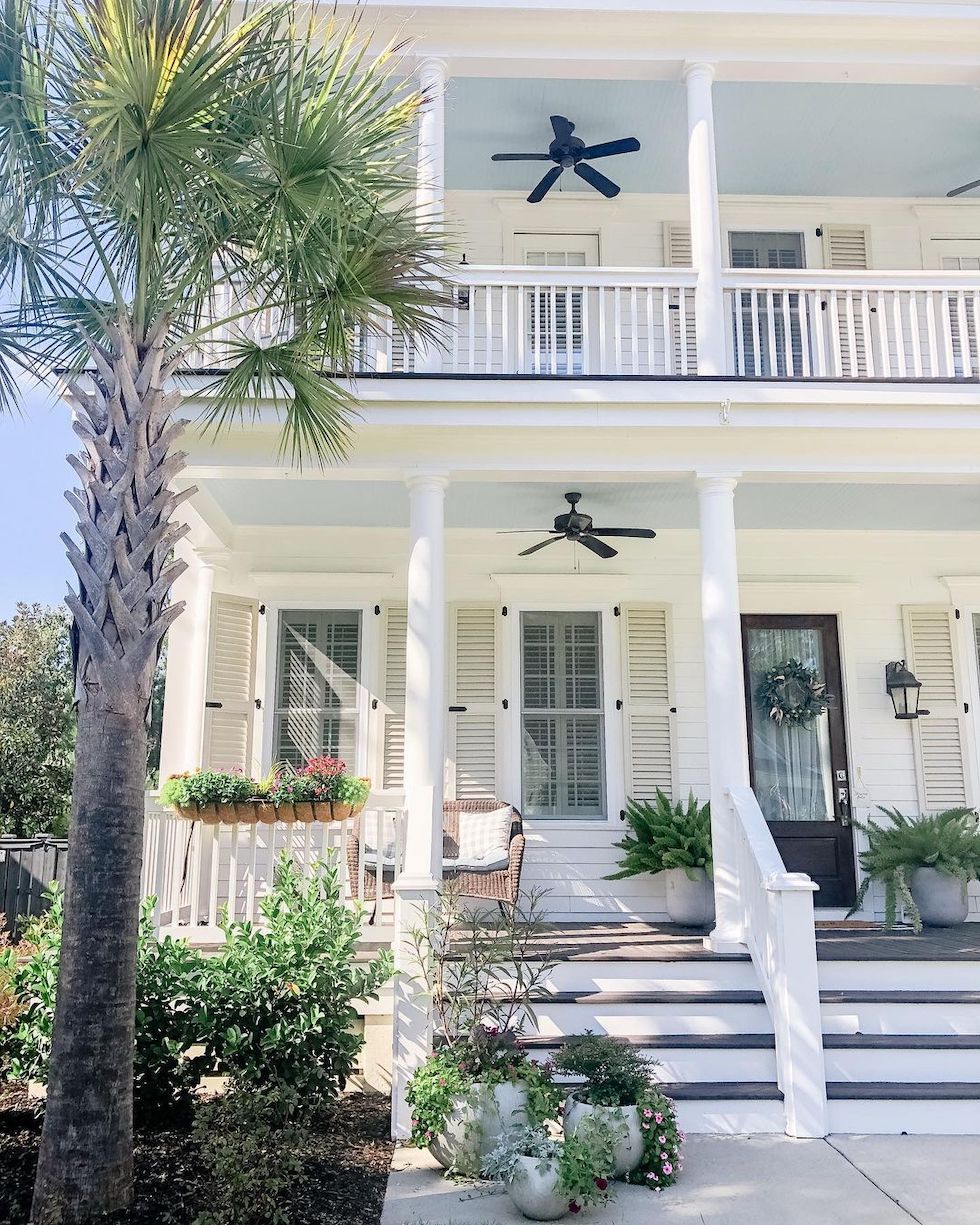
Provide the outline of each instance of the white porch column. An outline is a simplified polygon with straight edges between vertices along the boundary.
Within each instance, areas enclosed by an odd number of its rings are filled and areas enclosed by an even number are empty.
[[[733,475],[698,475],[701,564],[701,595],[707,732],[716,913],[715,927],[707,941],[720,951],[743,940],[742,923],[738,889],[735,832],[727,792],[732,787],[749,787],[749,774],[734,511],[734,496],[737,480]]]
[[[444,502],[448,479],[445,473],[417,473],[406,477],[410,498],[410,547],[407,584],[408,599],[404,741],[406,806],[408,810],[404,868],[396,880],[395,943],[396,968],[404,972],[395,979],[393,1014],[393,1135],[405,1139],[410,1131],[410,1114],[404,1097],[410,1075],[429,1054],[431,1043],[431,1017],[422,986],[414,977],[417,970],[408,934],[420,921],[423,909],[433,901],[441,879],[445,742],[445,645]]]
[[[445,97],[448,75],[446,62],[430,57],[420,63],[417,74],[419,87],[425,98],[420,109],[418,127],[416,207],[420,224],[442,226],[445,214]],[[442,356],[438,343],[418,341],[416,349],[414,367],[416,373],[437,372],[442,366]]]
[[[689,201],[692,258],[697,277],[695,292],[695,315],[698,356],[698,373],[702,375],[719,375],[727,373],[724,303],[722,284],[723,258],[719,211],[712,98],[713,64],[695,62],[685,65],[684,76],[687,88]]]

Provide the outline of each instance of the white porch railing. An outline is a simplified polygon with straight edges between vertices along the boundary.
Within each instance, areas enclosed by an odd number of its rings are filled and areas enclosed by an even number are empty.
[[[694,323],[694,273],[685,271],[596,268],[498,267],[461,267],[454,276],[443,372],[478,375],[562,375],[657,376],[697,374],[697,353]]]
[[[357,855],[358,869],[353,876],[349,870],[348,851],[355,821],[299,823],[243,823],[212,825],[185,820],[147,800],[141,894],[156,897],[155,920],[159,930],[188,937],[198,943],[220,942],[219,924],[225,908],[232,919],[261,922],[259,903],[271,888],[276,860],[286,851],[302,870],[333,855],[340,871],[345,901],[366,902],[378,924],[388,928],[393,920],[393,904],[378,886],[377,847],[381,846],[382,871],[389,885],[404,856],[405,812],[403,796],[373,794],[359,820],[370,851]]]
[[[733,373],[739,377],[839,379],[949,379],[980,376],[977,329],[980,324],[980,284],[975,273],[958,273],[742,271],[726,273],[724,284],[728,306],[729,350],[733,356]]]
[[[812,894],[818,888],[806,874],[787,872],[752,789],[741,787],[729,791],[736,834],[736,853],[743,931],[774,1025],[778,1083],[784,1097],[787,1134],[798,1137],[820,1137],[827,1134],[827,1103]]]

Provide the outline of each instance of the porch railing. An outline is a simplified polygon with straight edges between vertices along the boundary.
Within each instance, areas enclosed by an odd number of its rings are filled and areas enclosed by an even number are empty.
[[[391,926],[394,904],[379,895],[377,853],[359,854],[357,875],[350,875],[347,850],[355,830],[355,820],[305,823],[242,823],[213,825],[188,821],[160,807],[151,799],[147,802],[141,894],[157,898],[154,916],[157,928],[204,944],[221,942],[219,924],[226,907],[230,918],[261,923],[260,900],[270,892],[276,861],[284,851],[305,871],[318,861],[335,856],[346,902],[366,902],[379,926]],[[370,848],[380,848],[382,873],[389,881],[404,859],[405,808],[403,796],[374,794],[357,822]]]
[[[806,874],[787,872],[752,789],[741,787],[729,791],[736,835],[736,854],[743,931],[774,1025],[778,1083],[784,1097],[787,1134],[798,1137],[819,1137],[827,1134],[827,1104],[814,923],[813,894],[817,887]]]
[[[980,324],[980,284],[975,273],[918,274],[879,272],[764,272],[730,272],[725,279],[732,373],[738,377],[841,379],[954,379],[980,376],[977,335]]]

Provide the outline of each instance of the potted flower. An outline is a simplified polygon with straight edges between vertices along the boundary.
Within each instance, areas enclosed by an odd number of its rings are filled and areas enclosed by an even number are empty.
[[[675,803],[659,788],[654,801],[628,800],[625,818],[632,832],[616,845],[624,854],[620,862],[620,870],[606,878],[616,880],[644,873],[665,873],[667,913],[672,921],[683,926],[707,927],[714,921],[714,903],[712,877],[712,854],[709,804],[700,805],[692,793],[685,804]]]
[[[616,1039],[586,1031],[583,1035],[569,1040],[558,1053],[555,1062],[556,1071],[571,1077],[584,1079],[584,1085],[569,1096],[564,1108],[564,1124],[566,1133],[574,1135],[585,1119],[597,1116],[615,1136],[614,1174],[618,1177],[629,1173],[640,1164],[645,1149],[640,1106],[653,1087],[653,1065],[633,1047]]]
[[[179,815],[191,820],[199,820],[206,824],[219,824],[223,818],[223,811],[232,813],[252,800],[256,793],[256,783],[240,772],[226,772],[211,770],[198,770],[171,776],[160,787],[160,800],[164,806],[173,808]]]
[[[527,1219],[542,1221],[556,1220],[570,1212],[576,1214],[584,1208],[603,1203],[608,1198],[611,1173],[613,1138],[601,1121],[593,1118],[582,1125],[574,1136],[556,1140],[543,1127],[526,1126],[515,1129],[506,1134],[486,1159],[483,1172],[486,1177],[506,1183],[510,1200]]]
[[[888,820],[888,824],[854,822],[867,838],[867,848],[858,855],[865,876],[850,914],[861,908],[872,882],[882,881],[885,892],[885,924],[889,927],[895,926],[902,914],[918,933],[924,925],[941,927],[954,926],[965,922],[968,914],[967,888],[970,881],[980,878],[980,819],[974,810],[957,807],[940,813],[909,817],[896,810],[881,807],[880,811]]]
[[[444,1168],[463,1174],[478,1175],[487,1156],[512,1129],[542,1122],[553,1114],[558,1096],[552,1085],[550,1066],[535,1063],[520,1046],[515,1034],[477,1025],[467,1042],[454,1042],[438,1049],[412,1077],[406,1097],[411,1108],[412,1142],[427,1149]]]

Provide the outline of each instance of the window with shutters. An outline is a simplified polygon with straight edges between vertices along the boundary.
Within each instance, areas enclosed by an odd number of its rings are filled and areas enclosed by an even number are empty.
[[[274,727],[274,759],[298,766],[317,755],[332,755],[352,764],[358,759],[358,705],[361,652],[361,613],[355,610],[283,611],[280,616]]]
[[[667,370],[672,374],[697,374],[697,344],[695,315],[686,290],[673,289],[668,292],[668,301],[670,324],[670,336],[665,338]],[[666,267],[691,269],[693,261],[690,227],[684,223],[664,222],[663,229],[664,256]]]
[[[599,613],[528,613],[521,614],[523,815],[533,818],[596,818],[605,815],[603,703],[602,696],[601,630]]]
[[[737,361],[744,372],[765,377],[788,377],[803,371],[802,336],[799,317],[800,297],[799,293],[782,293],[775,289],[771,294],[743,291],[737,295],[732,309],[741,317],[733,319],[733,334],[742,338]],[[790,270],[804,268],[803,235],[795,232],[733,232],[729,236],[731,268],[736,269],[761,269]],[[787,319],[789,331],[787,348]]]
[[[584,346],[587,341],[584,330],[585,290],[545,284],[527,289],[526,316],[528,323],[527,349],[533,374],[581,374],[584,369]],[[517,235],[525,265],[546,268],[578,268],[599,265],[598,237],[594,235]]]

